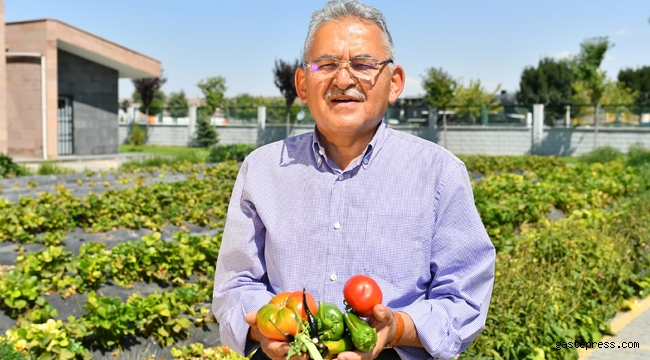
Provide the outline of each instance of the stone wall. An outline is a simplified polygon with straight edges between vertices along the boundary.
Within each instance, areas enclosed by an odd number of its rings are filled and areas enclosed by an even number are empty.
[[[118,104],[116,100],[118,96],[118,71],[74,55],[62,50],[58,50],[58,90],[59,96],[71,96],[73,106],[73,141],[74,155],[112,154],[119,152],[118,131]]]

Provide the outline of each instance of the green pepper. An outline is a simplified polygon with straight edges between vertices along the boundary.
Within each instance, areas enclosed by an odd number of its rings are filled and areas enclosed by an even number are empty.
[[[322,342],[329,350],[328,358],[334,356],[342,352],[354,350],[355,347],[350,336],[346,336],[338,340],[328,341],[327,340]]]
[[[320,301],[318,310],[317,311],[315,317],[318,329],[319,337],[323,340],[338,340],[342,338],[345,330],[345,325],[342,312],[334,304],[326,302]]]
[[[343,315],[345,322],[352,339],[354,346],[359,350],[363,352],[368,352],[372,350],[376,347],[378,339],[376,329],[372,327],[366,322],[353,313],[349,312],[345,312]]]

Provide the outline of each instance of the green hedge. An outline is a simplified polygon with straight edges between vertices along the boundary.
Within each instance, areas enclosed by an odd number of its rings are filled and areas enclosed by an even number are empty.
[[[256,145],[248,144],[237,143],[237,144],[222,145],[218,145],[214,146],[210,149],[210,153],[208,159],[209,162],[220,162],[233,160],[236,161],[243,161],[246,156],[256,149]]]

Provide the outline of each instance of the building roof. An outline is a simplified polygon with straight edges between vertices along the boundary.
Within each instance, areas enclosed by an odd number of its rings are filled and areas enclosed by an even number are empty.
[[[43,32],[43,41],[56,41],[57,48],[113,69],[117,70],[120,78],[137,78],[160,77],[162,73],[162,62],[127,48],[55,19],[40,19],[35,20],[12,22],[6,23],[7,44],[12,43],[22,43],[28,46]],[[39,51],[39,49],[30,49],[22,48],[17,51]],[[22,36],[27,39],[23,42],[19,41]],[[10,47],[9,52],[16,51]]]

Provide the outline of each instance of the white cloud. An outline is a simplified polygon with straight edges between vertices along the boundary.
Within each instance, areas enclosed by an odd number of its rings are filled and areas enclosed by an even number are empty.
[[[406,75],[405,81],[405,85],[408,85],[417,86],[421,85],[421,80],[419,80],[415,78],[407,76]]]
[[[616,58],[610,55],[606,54],[605,53],[604,60],[609,61],[615,61],[616,59]]]
[[[622,36],[630,34],[631,32],[628,27],[626,27],[624,28],[619,30],[615,32],[615,35],[618,36]]]
[[[568,51],[561,51],[561,52],[549,55],[550,58],[557,60],[563,60],[568,59],[573,55]]]

